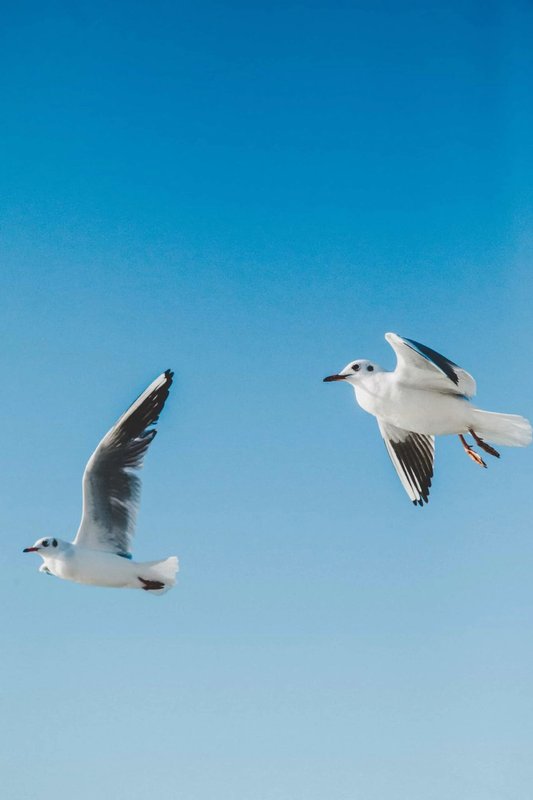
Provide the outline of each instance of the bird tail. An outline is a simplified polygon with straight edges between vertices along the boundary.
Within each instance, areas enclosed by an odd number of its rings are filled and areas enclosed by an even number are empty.
[[[142,588],[151,594],[158,595],[164,594],[174,586],[176,581],[176,574],[180,568],[177,556],[172,556],[162,561],[148,562],[139,565],[139,580],[142,584]]]
[[[532,440],[532,427],[529,421],[523,416],[488,412],[477,409],[472,409],[471,428],[480,436],[496,444],[523,447],[529,445]]]

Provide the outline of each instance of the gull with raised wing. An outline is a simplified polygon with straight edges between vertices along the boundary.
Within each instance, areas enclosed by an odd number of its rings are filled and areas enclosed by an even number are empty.
[[[168,396],[173,376],[172,371],[168,370],[151,383],[104,437],[88,461],[83,478],[83,507],[81,523],[74,540],[69,542],[50,536],[39,539],[33,546],[25,548],[23,552],[36,552],[43,560],[40,571],[74,582],[106,587],[142,589],[151,594],[163,594],[175,584],[178,560],[175,556],[160,561],[136,562],[132,560],[130,549],[134,531],[140,491],[140,480],[135,471],[142,467],[144,456],[156,433],[155,426]]]
[[[394,371],[388,371],[368,360],[352,361],[337,374],[326,377],[324,382],[343,381],[352,385],[358,404],[366,411],[375,416],[388,452],[406,492],[416,506],[428,502],[432,476],[436,435],[457,434],[467,455],[483,468],[487,464],[474,449],[475,445],[490,455],[499,458],[499,454],[485,439],[497,444],[512,446],[526,446],[532,441],[532,428],[528,420],[521,416],[488,412],[473,407],[468,401],[476,393],[476,383],[472,376],[453,362],[427,346],[393,333],[386,333],[385,338],[395,352],[398,361]],[[471,434],[474,445],[468,444],[464,434]]]

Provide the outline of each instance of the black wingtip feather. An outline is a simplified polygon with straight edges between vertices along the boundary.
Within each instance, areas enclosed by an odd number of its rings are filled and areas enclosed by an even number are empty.
[[[144,399],[142,403],[132,412],[126,412],[125,418],[113,434],[121,441],[126,441],[134,439],[142,439],[146,448],[150,440],[149,435],[158,421],[159,417],[168,397],[173,380],[173,370],[167,369],[164,373],[165,380]]]
[[[446,357],[429,347],[418,342],[404,337],[402,337],[407,344],[411,345],[423,356],[433,363],[457,386],[459,382],[459,378],[454,368],[460,368],[458,365]]]
[[[413,501],[413,504],[421,506],[428,503],[433,474],[432,454],[422,436],[412,433],[405,442],[395,442],[391,440],[391,444],[405,474],[415,491],[419,494],[419,498]]]

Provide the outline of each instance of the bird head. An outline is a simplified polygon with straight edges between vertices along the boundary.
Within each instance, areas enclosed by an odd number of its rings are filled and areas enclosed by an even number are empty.
[[[374,363],[364,359],[360,359],[351,362],[342,369],[338,374],[334,374],[324,378],[324,382],[344,381],[354,386],[358,385],[362,381],[367,379],[382,371],[380,367]]]
[[[33,546],[24,548],[23,552],[37,552],[43,557],[49,555],[53,556],[62,550],[65,543],[60,539],[48,537],[44,537],[37,540]]]

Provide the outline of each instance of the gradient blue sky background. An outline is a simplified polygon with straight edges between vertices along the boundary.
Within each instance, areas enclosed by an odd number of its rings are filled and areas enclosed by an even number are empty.
[[[356,356],[395,364],[383,335],[388,329],[419,340],[448,355],[477,376],[480,407],[533,416],[531,238],[533,158],[533,10],[528,2],[158,2],[22,3],[5,8],[1,39],[2,110],[1,363],[2,377],[2,661],[0,694],[3,792],[12,800],[178,797],[190,800],[520,800],[531,795],[533,721],[532,565],[533,451],[508,449],[485,472],[466,459],[456,438],[439,440],[431,504],[413,509],[393,472],[373,419],[356,408],[350,389],[320,382]],[[80,515],[80,481],[85,462],[102,435],[147,383],[170,365],[177,377],[146,464],[135,556],[146,559],[178,553],[182,569],[178,587],[164,597],[70,585],[37,573],[38,559],[20,553],[40,535],[74,536]]]

